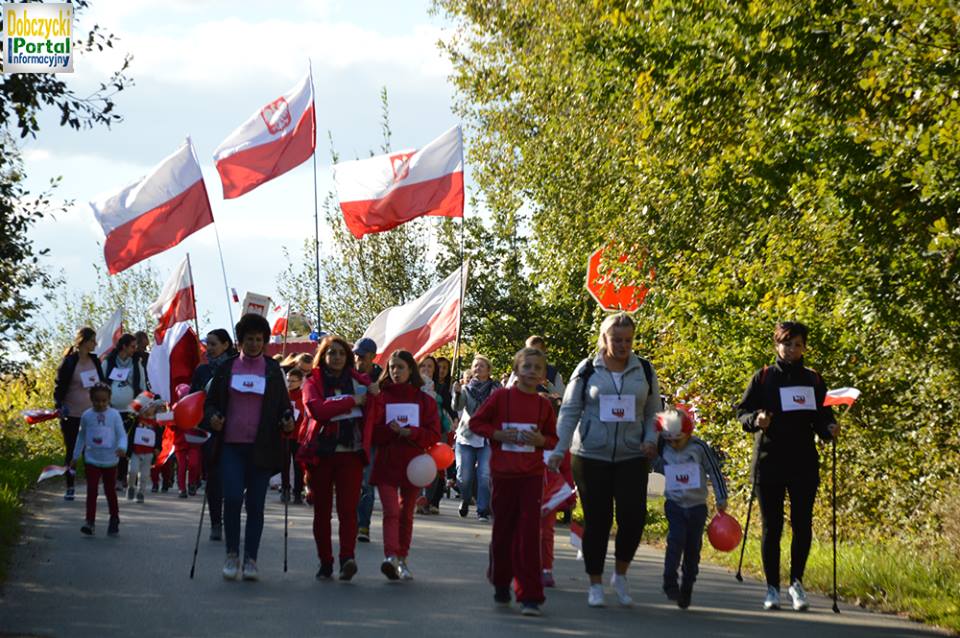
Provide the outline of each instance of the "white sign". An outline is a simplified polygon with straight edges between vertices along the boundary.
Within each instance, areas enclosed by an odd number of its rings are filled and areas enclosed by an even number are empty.
[[[257,294],[258,293],[247,292],[244,297],[242,304],[242,314],[253,313],[266,317],[269,311],[272,307],[272,301],[269,296]]]
[[[636,397],[632,394],[619,396],[615,394],[602,394],[600,397],[600,420],[603,422],[635,422],[635,417]]]
[[[111,372],[109,376],[110,380],[119,382],[123,382],[127,380],[130,374],[131,368],[125,368],[115,367]]]
[[[240,375],[233,375],[231,379],[231,387],[238,392],[252,394],[264,395],[265,389],[265,377],[259,375],[249,374],[242,374]]]
[[[4,28],[3,37],[3,73],[72,73],[75,42],[73,36],[73,6],[69,3],[4,3],[2,7]]]
[[[156,434],[152,428],[138,426],[134,433],[134,444],[147,447],[151,447],[155,446],[156,438]]]
[[[508,452],[527,453],[532,453],[536,451],[534,446],[525,444],[514,443],[503,441],[501,444],[501,449]],[[502,427],[503,431],[531,432],[536,429],[536,424],[530,423],[511,423],[502,423]]]
[[[682,491],[699,488],[701,486],[700,479],[700,467],[695,463],[685,463],[683,464],[673,464],[665,466],[664,470],[665,480],[665,489],[668,491]]]
[[[781,405],[783,412],[802,411],[814,411],[817,409],[814,388],[809,386],[791,386],[780,388]]]
[[[385,421],[387,425],[393,422],[397,423],[401,427],[419,427],[419,404],[409,403],[395,403],[385,405],[386,413]]]
[[[99,377],[95,369],[92,369],[79,372],[81,384],[83,388],[91,388],[99,382]]]

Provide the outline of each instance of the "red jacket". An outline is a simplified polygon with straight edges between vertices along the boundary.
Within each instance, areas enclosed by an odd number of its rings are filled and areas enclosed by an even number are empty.
[[[282,433],[281,436],[288,439],[299,441],[305,432],[307,421],[307,416],[303,401],[303,386],[289,392],[291,403],[291,407],[294,413],[295,423],[295,428],[290,434]]]
[[[301,429],[302,434],[298,441],[303,444],[311,440],[321,427],[323,428],[322,436],[337,437],[339,429],[338,423],[330,420],[334,417],[351,411],[356,405],[352,394],[342,399],[325,398],[322,369],[316,369],[301,386],[302,392],[302,403],[306,417],[306,423]],[[365,462],[370,458],[370,437],[368,419],[364,418],[361,422],[363,426],[362,439]],[[350,368],[352,379],[365,387],[371,383],[369,377]],[[369,401],[372,397],[368,396],[364,412],[369,412]]]
[[[441,431],[438,404],[436,400],[419,389],[408,383],[398,384],[390,383],[382,388],[380,395],[368,398],[367,421],[366,430],[372,431],[372,441],[377,448],[369,484],[378,485],[382,484],[391,486],[414,487],[407,479],[406,471],[410,460],[422,453],[428,448],[440,440]],[[408,428],[412,434],[408,437],[402,437],[394,433],[385,422],[387,404],[398,404],[401,403],[413,403],[419,405],[419,416],[420,426]]]
[[[525,393],[513,386],[509,389],[497,389],[471,417],[469,425],[471,431],[490,440],[491,450],[491,476],[506,478],[526,476],[541,476],[545,470],[543,458],[543,449],[554,449],[559,441],[556,432],[556,418],[551,402],[538,394]],[[535,424],[540,433],[546,438],[545,446],[536,448],[534,452],[520,452],[504,450],[502,443],[493,439],[493,432],[503,429],[503,423],[526,423]]]

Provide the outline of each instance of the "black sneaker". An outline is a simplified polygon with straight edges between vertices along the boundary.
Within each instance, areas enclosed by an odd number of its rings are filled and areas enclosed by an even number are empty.
[[[693,586],[685,584],[679,589],[679,595],[677,602],[678,607],[682,609],[686,609],[690,606],[691,602]]]
[[[303,503],[303,498],[301,493],[297,492],[294,496],[293,503],[296,505],[302,505]]]
[[[664,584],[662,588],[668,600],[676,602],[680,596],[680,590],[677,584]]]
[[[161,489],[162,494],[163,493],[167,493],[169,491],[170,487],[169,485],[163,485]]]
[[[152,492],[150,493],[158,493],[159,491],[159,487],[157,484],[153,484],[150,491]]]
[[[214,525],[211,525],[211,530],[209,540],[212,541],[218,541],[222,540],[222,524],[218,524]]]
[[[95,528],[93,522],[87,521],[81,528],[81,532],[85,535],[91,536],[94,535]]]
[[[333,571],[333,562],[328,563],[322,562],[320,566],[316,575],[316,580],[327,580],[331,579]]]
[[[188,491],[189,496],[194,496],[198,493],[197,492],[198,489],[196,485],[193,485],[189,486]]]
[[[477,513],[477,517],[478,521],[483,522],[489,522],[490,520],[489,513],[484,511]]]
[[[525,616],[540,617],[542,613],[537,603],[529,602],[523,602],[521,609],[521,614]]]
[[[357,564],[353,557],[345,560],[341,560],[341,565],[338,577],[340,581],[350,581],[357,572],[358,570]]]
[[[112,517],[109,522],[108,526],[107,535],[110,536],[117,536],[119,532],[119,518]]]
[[[465,499],[462,502],[460,507],[458,511],[461,518],[467,517],[469,513],[469,500]]]
[[[188,494],[187,491],[183,490],[180,490],[179,494],[179,498],[184,499],[188,498]]]
[[[512,602],[512,598],[509,586],[495,587],[494,599],[497,604],[502,605],[508,605]]]

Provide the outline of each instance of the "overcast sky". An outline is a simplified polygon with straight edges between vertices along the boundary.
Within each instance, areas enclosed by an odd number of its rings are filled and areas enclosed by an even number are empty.
[[[113,51],[77,58],[72,76],[60,75],[81,95],[89,93],[117,67],[125,52],[135,56],[129,71],[136,84],[116,96],[116,109],[125,119],[117,126],[78,132],[59,127],[59,114],[47,110],[37,139],[25,143],[24,154],[30,191],[42,190],[52,176],[64,177],[57,198],[77,201],[68,214],[39,222],[31,233],[39,248],[51,248],[50,267],[64,271],[70,287],[89,291],[95,283],[93,263],[102,264],[102,233],[87,203],[101,194],[118,189],[138,179],[191,135],[200,160],[224,252],[227,273],[231,287],[268,294],[282,302],[282,293],[275,289],[276,276],[284,267],[282,246],[297,250],[304,238],[313,236],[313,179],[309,162],[237,199],[224,201],[211,154],[221,141],[255,111],[293,87],[312,60],[317,108],[318,143],[317,166],[320,200],[332,187],[327,130],[344,159],[365,155],[381,143],[379,90],[385,86],[389,93],[394,149],[418,148],[458,122],[452,112],[453,91],[448,79],[451,69],[436,44],[445,35],[443,19],[428,14],[429,0],[287,0],[277,3],[212,0],[93,0],[91,9],[77,19],[78,35],[97,23],[120,37]],[[227,325],[229,321],[213,227],[206,227],[176,247],[149,260],[165,279],[188,251],[193,265],[198,310],[211,319],[201,330]]]

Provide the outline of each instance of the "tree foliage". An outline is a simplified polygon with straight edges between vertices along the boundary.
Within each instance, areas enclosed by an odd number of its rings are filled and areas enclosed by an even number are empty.
[[[470,159],[485,197],[496,210],[529,212],[531,277],[571,336],[592,317],[582,284],[586,256],[609,241],[641,251],[657,273],[653,290],[638,315],[640,348],[654,360],[667,388],[697,395],[706,418],[705,433],[731,454],[731,472],[745,490],[749,442],[732,421],[730,409],[753,370],[772,359],[770,334],[777,319],[802,319],[814,330],[808,360],[833,386],[854,385],[865,393],[844,423],[849,427],[840,446],[842,509],[847,530],[936,529],[935,503],[956,481],[960,464],[955,387],[960,379],[960,180],[960,12],[949,0],[844,2],[616,0],[499,3],[480,0],[437,0],[437,7],[455,19],[459,29],[447,48],[454,65],[460,110],[473,134]]]

